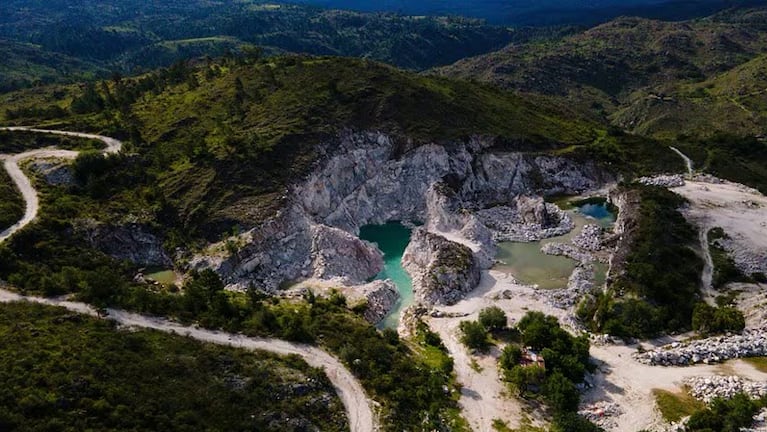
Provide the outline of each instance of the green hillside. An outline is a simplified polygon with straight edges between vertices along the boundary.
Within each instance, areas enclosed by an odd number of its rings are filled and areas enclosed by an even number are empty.
[[[420,69],[449,64],[462,58],[492,51],[514,41],[524,41],[557,33],[546,29],[510,29],[487,25],[478,20],[455,17],[413,17],[391,14],[326,10],[313,7],[253,0],[230,2],[188,1],[172,0],[148,3],[140,0],[85,0],[74,3],[62,0],[35,2],[24,0],[10,0],[0,3],[0,42],[0,50],[7,60],[0,67],[0,91],[31,86],[36,80],[61,82],[83,71],[105,77],[114,70],[124,74],[133,74],[193,58],[217,57],[229,53],[239,56],[247,47],[260,46],[268,53],[301,53],[369,58],[411,69]]]
[[[63,54],[46,51],[41,46],[23,43],[18,43],[0,39],[0,55],[3,60],[0,64],[0,93],[19,88],[56,82],[75,82],[91,78],[104,72],[103,68],[91,62],[71,57]]]
[[[0,392],[0,429],[23,431],[59,430],[173,430],[292,431],[307,430],[297,426],[330,431],[348,431],[342,404],[322,371],[309,367],[303,360],[204,344],[180,336],[148,331],[121,331],[109,322],[70,313],[64,309],[31,304],[0,304],[0,378],[4,384]]]
[[[760,123],[759,115],[752,116],[748,112],[722,115],[734,107],[744,109],[727,96],[701,100],[709,86],[722,86],[716,82],[747,82],[752,84],[734,84],[739,87],[757,84],[747,76],[749,69],[756,72],[763,60],[755,59],[764,53],[767,42],[763,19],[767,16],[767,8],[724,13],[710,18],[686,22],[665,22],[634,18],[621,18],[560,40],[525,44],[513,44],[498,52],[464,60],[435,72],[442,75],[482,80],[522,92],[549,95],[558,99],[564,104],[573,104],[583,111],[637,133],[663,137],[681,131],[706,136],[715,131],[754,133]],[[743,94],[742,89],[737,91],[740,98]],[[752,59],[756,64],[746,66]]]

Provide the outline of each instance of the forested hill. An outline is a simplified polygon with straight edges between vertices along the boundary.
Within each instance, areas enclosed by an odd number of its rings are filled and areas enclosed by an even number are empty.
[[[128,74],[170,65],[175,61],[204,56],[218,57],[228,52],[238,53],[254,44],[269,53],[288,52],[370,58],[408,69],[422,69],[454,62],[462,58],[492,51],[512,42],[523,42],[535,37],[549,34],[548,30],[514,30],[486,25],[476,19],[411,17],[392,14],[373,14],[321,9],[315,7],[261,2],[252,0],[240,1],[166,0],[149,2],[142,0],[54,0],[48,1],[6,0],[0,3],[0,40],[9,41],[3,45],[4,58],[15,58],[5,69],[7,73],[0,74],[0,87],[18,87],[32,84],[36,81],[52,82],[55,78],[74,81],[70,73],[48,74],[51,57],[59,58],[61,67],[77,62],[89,72],[116,71]]]
[[[532,98],[522,98],[493,87],[440,78],[422,76],[371,61],[355,59],[281,56],[243,64],[235,59],[192,67],[181,65],[135,78],[125,78],[84,87],[48,88],[48,95],[40,96],[41,90],[16,93],[0,98],[7,110],[2,121],[96,130],[114,135],[132,138],[134,156],[103,172],[103,178],[94,178],[93,190],[104,205],[94,204],[93,209],[101,211],[111,207],[131,208],[130,197],[150,197],[154,201],[137,203],[135,208],[153,208],[165,213],[148,218],[182,226],[185,234],[220,235],[220,227],[250,226],[278,207],[286,186],[305,175],[319,155],[317,146],[346,129],[384,131],[413,143],[463,139],[476,133],[499,137],[499,145],[507,144],[542,149],[592,142],[596,137],[593,124],[577,120],[576,115]]]
[[[443,75],[487,81],[517,91],[550,95],[623,128],[639,133],[660,136],[675,136],[679,133],[709,135],[719,131],[750,135],[765,133],[761,115],[767,95],[760,89],[754,89],[756,83],[764,80],[759,73],[760,58],[767,50],[767,7],[727,11],[704,19],[681,22],[672,22],[623,17],[560,40],[525,44],[513,44],[500,51],[464,60],[437,71]]]
[[[399,0],[294,0],[294,2],[319,5],[326,7],[365,11],[394,11],[406,14],[419,15],[459,15],[485,19],[492,23],[519,26],[576,25],[592,25],[607,21],[618,16],[635,16],[671,20],[681,20],[705,16],[726,8],[754,5],[764,2],[757,0],[555,0],[474,0],[469,2],[458,0],[421,0],[417,1]]]

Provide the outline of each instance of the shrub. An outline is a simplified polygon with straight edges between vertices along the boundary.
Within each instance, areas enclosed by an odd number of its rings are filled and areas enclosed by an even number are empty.
[[[459,327],[461,331],[461,335],[460,339],[462,343],[471,349],[483,352],[489,348],[490,343],[488,338],[487,331],[483,325],[477,321],[462,321]]]
[[[751,400],[747,395],[740,393],[728,400],[718,398],[713,401],[709,408],[694,413],[687,422],[686,429],[689,432],[707,431],[720,432],[738,432],[742,428],[750,426],[752,422],[753,417],[759,409],[759,404]]]
[[[741,311],[731,306],[714,307],[704,303],[698,303],[694,309],[692,321],[692,325],[693,329],[704,334],[730,332],[728,331],[739,332],[745,328],[745,319]]]
[[[501,330],[507,326],[507,317],[504,311],[496,306],[491,306],[493,307],[486,308],[480,311],[478,319],[481,324],[488,330],[492,331],[497,330]]]

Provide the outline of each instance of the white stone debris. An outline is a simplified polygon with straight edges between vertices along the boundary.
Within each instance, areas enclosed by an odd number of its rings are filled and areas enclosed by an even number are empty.
[[[634,358],[641,363],[650,365],[669,366],[686,366],[701,363],[707,364],[721,362],[729,359],[738,358],[763,356],[767,355],[767,328],[746,330],[741,334],[712,337],[683,343],[677,342],[650,351],[634,354]]]
[[[651,177],[642,177],[636,180],[638,183],[643,184],[649,186],[656,186],[670,188],[679,187],[684,186],[685,182],[682,175],[677,174],[675,175],[662,175]]]
[[[684,383],[689,386],[690,395],[708,404],[716,398],[730,399],[737,394],[743,393],[753,399],[761,398],[763,396],[767,395],[767,383],[753,381],[736,376],[704,376],[688,378]]]

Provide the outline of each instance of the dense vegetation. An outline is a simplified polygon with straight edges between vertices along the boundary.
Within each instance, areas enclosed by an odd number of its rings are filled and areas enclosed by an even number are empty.
[[[624,15],[655,17],[674,20],[704,15],[723,8],[733,6],[732,2],[723,2],[716,0],[691,1],[681,0],[650,1],[644,0],[609,0],[597,2],[586,2],[574,0],[540,0],[533,2],[525,0],[510,0],[506,1],[488,0],[477,0],[470,2],[455,0],[423,0],[416,2],[404,2],[397,0],[360,1],[354,0],[295,0],[301,3],[315,4],[327,7],[373,11],[393,11],[415,15],[440,14],[472,16],[507,25],[532,25],[571,24],[588,25],[604,21],[613,17]],[[734,4],[747,4],[753,2],[739,1]]]
[[[622,336],[650,337],[664,331],[676,331],[690,328],[694,308],[699,299],[699,285],[703,262],[694,249],[697,245],[697,235],[694,229],[679,212],[678,208],[685,202],[683,198],[663,188],[644,186],[631,186],[629,193],[636,194],[640,201],[633,230],[625,236],[630,239],[625,246],[627,251],[622,268],[618,271],[607,292],[598,294],[596,299],[585,300],[579,308],[578,315],[596,331]]]
[[[24,213],[24,203],[18,190],[9,176],[4,169],[0,169],[0,231],[3,231],[21,219]]]
[[[621,18],[560,40],[511,45],[500,51],[464,60],[438,71],[443,74],[486,81],[524,92],[550,95],[565,104],[577,106],[582,111],[634,133],[666,139],[674,139],[681,133],[693,136],[710,136],[718,131],[754,136],[767,132],[764,128],[764,51],[767,35],[764,25],[767,9],[736,9],[704,19],[685,22],[664,22],[633,18]]]
[[[93,150],[102,148],[104,144],[99,141],[56,135],[51,135],[19,131],[0,131],[0,154],[15,154],[30,150],[48,147],[56,147],[61,149],[78,150]]]
[[[713,401],[708,408],[703,409],[692,414],[686,424],[686,430],[692,432],[738,432],[744,428],[750,427],[753,422],[753,417],[759,410],[765,406],[765,400],[752,400],[746,395],[741,393],[734,396],[730,399],[724,399],[718,398]]]
[[[745,320],[742,312],[733,306],[725,305],[717,307],[709,305],[705,303],[698,303],[693,310],[692,323],[692,328],[702,334],[712,334],[730,332],[741,332],[745,327]]]
[[[342,405],[325,375],[319,370],[311,368],[296,356],[283,358],[268,354],[203,344],[183,337],[148,331],[119,332],[111,323],[71,313],[62,309],[22,303],[0,305],[0,378],[3,383],[0,393],[0,429],[22,431],[59,430],[221,430],[299,431],[311,426],[330,431],[343,431],[348,429]]]
[[[499,363],[504,379],[516,393],[525,398],[542,398],[553,414],[552,430],[577,432],[598,431],[599,428],[577,414],[580,393],[576,385],[583,382],[586,371],[590,369],[589,352],[589,342],[586,336],[574,337],[560,327],[557,319],[539,312],[528,312],[517,324],[516,329],[520,335],[520,345],[512,344],[506,346],[503,351]],[[543,357],[546,367],[519,364],[523,355],[521,347],[528,347]]]
[[[149,70],[191,58],[217,57],[230,53],[241,53],[259,45],[269,54],[286,52],[371,58],[407,68],[419,69],[448,64],[462,58],[498,49],[509,43],[556,35],[557,31],[530,29],[513,30],[486,25],[476,20],[461,18],[410,17],[393,14],[369,14],[345,11],[322,10],[314,7],[254,1],[228,2],[185,1],[173,0],[151,3],[139,0],[117,1],[64,1],[34,2],[26,0],[9,0],[0,4],[0,50],[6,60],[0,67],[0,91],[43,83],[81,80],[95,75],[104,76],[111,71],[130,73]]]
[[[480,85],[412,74],[368,61],[331,58],[282,57],[263,60],[253,56],[192,67],[181,64],[133,79],[117,77],[109,82],[86,86],[51,104],[67,110],[64,116],[49,122],[61,127],[98,128],[131,141],[134,155],[120,158],[93,180],[105,186],[98,193],[82,194],[84,199],[102,203],[91,207],[98,210],[120,201],[125,208],[143,207],[165,214],[137,212],[145,222],[163,221],[169,237],[217,239],[234,226],[249,227],[273,213],[289,184],[306,173],[326,145],[334,144],[334,136],[344,129],[385,131],[401,138],[402,153],[427,140],[462,140],[474,133],[498,136],[498,146],[521,149],[543,149],[569,144],[583,144],[594,140],[593,124],[570,118],[547,104]],[[19,124],[39,121],[33,116],[23,116],[25,106],[18,101],[8,109]],[[130,204],[138,197],[150,201],[140,206]]]
[[[185,322],[197,322],[202,326],[261,336],[273,336],[295,341],[319,344],[338,356],[362,382],[369,394],[383,405],[386,430],[430,430],[448,425],[459,425],[454,401],[443,389],[451,386],[452,363],[444,361],[429,363],[398,338],[395,332],[380,333],[361,318],[348,310],[345,299],[338,295],[322,298],[307,297],[306,302],[281,302],[270,299],[252,290],[246,295],[226,292],[219,278],[211,270],[196,275],[178,292],[165,290],[153,291],[144,286],[124,282],[130,274],[130,266],[122,266],[86,247],[78,246],[75,241],[65,245],[56,242],[55,247],[65,247],[64,256],[57,259],[48,256],[42,261],[50,264],[36,269],[18,257],[23,254],[49,254],[51,245],[38,250],[32,246],[21,250],[16,243],[45,244],[31,238],[44,234],[45,220],[31,228],[20,233],[11,240],[14,253],[0,245],[0,276],[19,288],[45,292],[49,295],[76,288],[79,298],[99,307],[117,306],[143,313],[174,317]],[[423,350],[439,349],[440,342],[430,338],[423,343]]]

